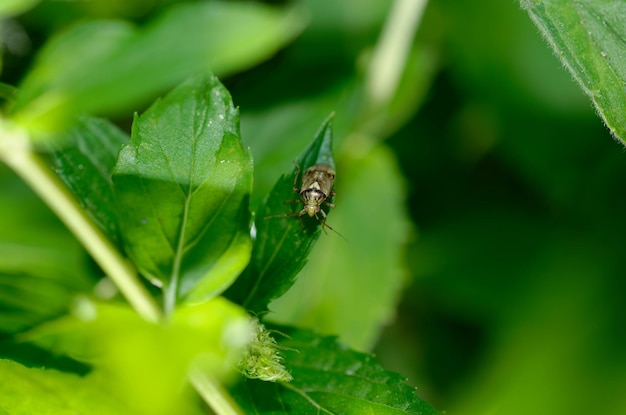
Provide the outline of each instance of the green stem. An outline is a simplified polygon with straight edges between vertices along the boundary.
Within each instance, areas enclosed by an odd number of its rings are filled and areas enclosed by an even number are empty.
[[[219,383],[205,373],[198,369],[191,369],[188,377],[196,390],[206,403],[210,405],[212,410],[217,414],[222,415],[242,415],[243,413],[236,403],[232,399],[228,393],[221,387]]]
[[[0,148],[0,156],[41,198],[65,224],[114,283],[134,309],[146,320],[156,322],[161,319],[161,312],[147,291],[138,279],[133,266],[119,252],[79,205],[66,187],[42,160],[40,156],[30,148],[26,137],[10,136],[3,134],[0,138],[3,144]]]
[[[146,320],[157,323],[163,320],[162,312],[139,280],[132,264],[124,257],[119,252],[79,205],[66,187],[30,146],[28,136],[24,131],[7,128],[8,124],[0,120],[0,158],[18,174],[42,199],[65,224],[114,283],[135,310]],[[208,405],[219,415],[240,415],[241,411],[219,384],[200,371],[190,373],[190,381]]]
[[[415,35],[428,0],[395,0],[373,54],[370,64],[366,84],[370,103],[375,109],[386,104],[395,94],[407,61]]]
[[[163,291],[163,306],[164,314],[166,318],[171,315],[174,310],[176,302],[177,289],[178,283],[178,278],[174,273],[171,280],[164,286]]]

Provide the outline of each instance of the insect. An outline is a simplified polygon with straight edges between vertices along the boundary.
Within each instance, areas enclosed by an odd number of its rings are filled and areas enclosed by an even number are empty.
[[[314,217],[322,224],[322,228],[327,227],[336,232],[333,228],[326,224],[326,214],[322,208],[323,203],[332,208],[336,206],[326,200],[333,197],[336,193],[332,190],[334,185],[335,173],[333,168],[327,164],[320,163],[308,168],[303,175],[301,188],[297,188],[297,182],[301,172],[300,166],[296,164],[297,169],[297,173],[294,179],[293,190],[301,196],[301,200],[294,200],[288,202],[301,202],[305,204],[300,212],[296,213],[274,215],[266,217],[265,219],[288,216],[298,216],[303,227],[302,216],[307,215],[310,217]],[[322,215],[322,220],[318,215],[318,213]]]

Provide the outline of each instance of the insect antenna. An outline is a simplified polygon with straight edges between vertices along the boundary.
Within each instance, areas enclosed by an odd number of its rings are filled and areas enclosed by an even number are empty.
[[[327,233],[324,228],[328,228],[329,229],[335,233],[347,242],[349,241],[341,234],[332,227],[326,223],[326,218],[325,216],[323,221],[318,221],[320,222],[322,226],[322,229],[326,235]]]

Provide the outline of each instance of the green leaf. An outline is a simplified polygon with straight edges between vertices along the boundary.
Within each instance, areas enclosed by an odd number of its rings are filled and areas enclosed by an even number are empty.
[[[3,0],[0,4],[0,19],[4,18],[18,15],[28,10],[36,5],[41,0]]]
[[[106,234],[116,243],[120,242],[112,183],[112,174],[121,146],[128,142],[128,135],[108,121],[87,116],[82,116],[74,126],[67,133],[62,143],[67,145],[62,149],[54,152],[53,157],[59,175],[73,192],[81,205]]]
[[[145,321],[132,308],[122,304],[98,304],[85,299],[79,302],[72,315],[43,325],[20,337],[25,340],[58,354],[66,355],[94,366],[93,376],[101,377],[102,387],[134,409],[122,413],[163,414],[178,413],[177,409],[183,400],[180,392],[191,366],[197,367],[214,378],[226,381],[235,374],[234,368],[250,335],[249,321],[245,311],[221,297],[197,306],[180,306],[164,324],[155,324]]]
[[[41,52],[33,69],[22,83],[20,95],[14,109],[16,120],[32,131],[50,131],[62,128],[72,115],[78,113],[105,113],[122,114],[141,105],[161,91],[174,85],[191,74],[211,70],[221,74],[231,73],[248,67],[267,58],[293,38],[303,28],[304,20],[302,14],[295,9],[280,9],[255,3],[200,2],[176,4],[145,27],[138,29],[123,21],[95,21],[78,24],[52,39]]]
[[[9,360],[0,359],[0,376],[3,380],[0,384],[0,395],[2,399],[0,414],[23,415],[40,414],[71,415],[81,413],[95,415],[109,415],[128,413],[129,408],[111,396],[110,391],[104,389],[101,383],[90,377],[84,378],[76,374],[38,368],[28,368]]]
[[[304,268],[295,284],[286,295],[271,304],[272,313],[267,317],[273,321],[290,325],[309,327],[324,333],[337,334],[344,343],[360,350],[369,350],[377,340],[380,330],[394,315],[399,294],[405,283],[403,250],[411,229],[406,211],[402,208],[404,196],[402,179],[393,155],[385,146],[379,146],[363,157],[346,160],[337,170],[336,190],[337,194],[330,222],[347,240],[330,236],[315,246],[309,257],[310,266]]]
[[[581,0],[577,1],[555,0],[521,0],[522,6],[527,9],[531,18],[562,62],[587,95],[591,98],[597,110],[612,133],[622,141],[626,141],[626,119],[623,112],[626,107],[626,56],[624,52],[624,41],[626,37],[626,3],[620,0]]]
[[[90,292],[94,283],[85,252],[73,236],[63,227],[46,206],[25,187],[24,183],[0,167],[0,270],[0,333],[13,333],[21,331],[66,312],[72,297],[77,293]]]
[[[44,277],[34,274],[0,272],[0,332],[9,333],[16,333],[34,326],[39,323],[67,312],[67,307],[78,290],[77,288],[59,278],[60,275]],[[21,260],[28,251],[23,246],[18,252]],[[3,255],[10,255],[15,254],[15,249],[3,250]],[[44,253],[47,255],[58,254],[58,250]],[[38,266],[47,265],[40,262]],[[5,245],[1,242],[0,249]],[[32,261],[32,255],[28,258]]]
[[[235,398],[246,413],[265,414],[318,414],[322,413],[337,414],[415,414],[426,415],[439,413],[417,396],[413,388],[405,384],[405,379],[399,375],[387,372],[368,355],[355,352],[336,342],[335,338],[321,337],[307,331],[286,332],[290,337],[279,342],[286,349],[282,352],[285,365],[294,378],[290,383],[275,383],[252,380],[247,380],[236,385],[233,392]]]
[[[326,118],[331,108],[336,108],[337,101],[333,95],[332,99],[309,98],[305,101],[290,101],[283,106],[273,107],[264,107],[262,111],[241,107],[241,126],[243,143],[251,148],[255,162],[254,183],[252,202],[253,210],[256,211],[276,183],[276,178],[294,166],[294,155],[299,153],[311,143],[311,132],[316,131],[320,125],[320,119]],[[342,137],[340,120],[346,120],[346,115],[342,113],[341,117],[333,118],[333,135],[338,139],[333,141],[334,149],[341,141]],[[291,200],[297,195],[291,194]]]
[[[250,215],[248,208],[248,200],[252,185],[252,161],[249,152],[242,148],[239,133],[239,116],[226,89],[213,77],[195,79],[185,82],[135,120],[130,142],[121,151],[113,179],[120,215],[121,229],[128,254],[141,272],[155,284],[166,288],[166,305],[170,311],[176,300],[186,296],[188,301],[202,301],[220,293],[236,278],[249,261],[251,246],[249,231]]]
[[[319,163],[325,163],[334,168],[334,162],[332,154],[332,115],[325,120],[307,149],[300,155],[291,174],[282,175],[264,201],[256,215],[256,238],[250,263],[245,271],[225,295],[258,315],[266,312],[268,303],[286,292],[293,283],[296,275],[306,263],[308,254],[320,234],[320,224],[317,219],[304,216],[301,223],[297,216],[269,217],[274,215],[294,214],[300,211],[302,205],[297,203],[285,203],[301,199],[294,189],[294,181],[299,172],[300,182],[305,169]],[[324,207],[326,213],[329,207]]]

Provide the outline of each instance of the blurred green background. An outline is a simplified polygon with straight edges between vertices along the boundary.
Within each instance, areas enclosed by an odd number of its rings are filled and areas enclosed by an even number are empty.
[[[293,159],[329,112],[336,110],[337,165],[337,209],[328,222],[348,239],[347,245],[333,235],[320,242],[339,250],[355,250],[364,238],[376,243],[380,228],[396,228],[395,261],[402,265],[384,302],[400,301],[395,315],[379,314],[375,323],[387,323],[381,333],[372,328],[364,338],[343,331],[339,322],[335,331],[356,348],[372,349],[385,367],[405,374],[424,399],[449,414],[626,414],[626,338],[624,305],[626,257],[621,246],[626,229],[620,215],[626,206],[626,156],[622,145],[611,137],[589,102],[553,55],[517,2],[496,0],[436,0],[429,3],[412,46],[398,93],[384,108],[371,105],[362,89],[368,77],[367,66],[393,2],[385,0],[302,0],[309,25],[293,43],[267,61],[241,72],[219,74],[242,112],[242,132],[256,159],[255,204],[281,172],[289,170]],[[104,17],[126,18],[141,24],[168,1],[46,2],[3,25],[5,35],[2,82],[17,84],[32,61],[34,51],[51,35],[77,19]],[[289,314],[289,302],[276,305],[278,322],[298,322],[332,332],[334,327],[331,313],[323,323],[309,316]],[[360,174],[360,199],[345,198],[346,211],[341,212],[342,194],[350,194],[351,173]],[[3,170],[3,193],[23,195],[16,180]],[[317,259],[310,262],[302,281],[322,273]],[[340,283],[335,276],[321,292],[333,291]],[[375,308],[376,290],[362,309]],[[311,288],[305,283],[294,288],[296,303],[299,291]],[[4,204],[3,215],[19,210]],[[334,303],[331,311],[340,313],[343,305]],[[396,205],[384,207],[385,200],[397,201]]]

